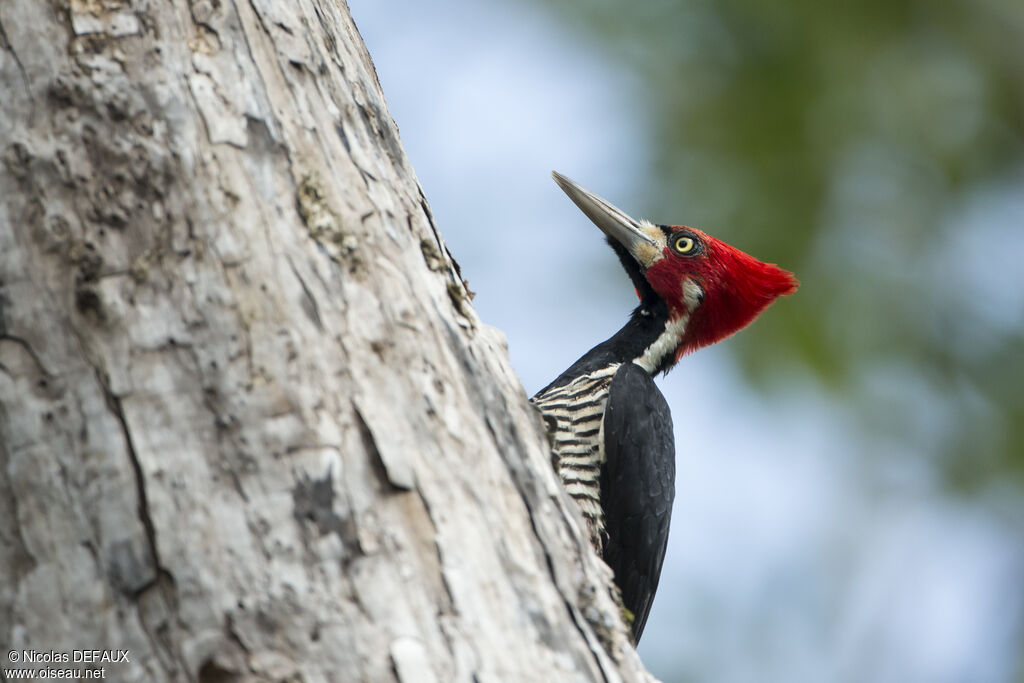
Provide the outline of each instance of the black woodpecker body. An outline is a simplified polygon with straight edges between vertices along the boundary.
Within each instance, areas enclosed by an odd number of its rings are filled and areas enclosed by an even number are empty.
[[[555,181],[607,237],[638,293],[639,304],[622,330],[589,351],[532,399],[552,430],[554,465],[569,495],[578,503],[594,547],[613,571],[626,609],[632,614],[633,639],[639,643],[658,584],[665,553],[674,494],[675,446],[670,409],[652,377],[659,372],[667,372],[685,353],[723,338],[747,325],[778,296],[794,292],[798,284],[790,273],[754,258],[698,230],[682,226],[662,226],[635,220],[564,176],[554,172]]]

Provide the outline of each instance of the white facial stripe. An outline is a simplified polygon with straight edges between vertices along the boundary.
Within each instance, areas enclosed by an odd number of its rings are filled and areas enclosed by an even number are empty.
[[[697,283],[689,278],[683,281],[682,290],[683,301],[688,305],[686,311],[676,318],[669,321],[666,325],[665,329],[659,336],[644,352],[641,356],[633,361],[650,374],[654,374],[656,370],[668,355],[675,353],[684,334],[692,312],[699,306],[703,291]]]
[[[687,278],[682,285],[682,293],[683,299],[686,304],[689,311],[691,312],[699,306],[704,293],[702,288],[694,280]]]
[[[674,353],[679,344],[679,340],[685,331],[689,318],[688,312],[675,319],[668,322],[664,331],[644,352],[643,355],[633,361],[649,374],[654,374],[656,370],[661,364],[664,358],[670,353]]]

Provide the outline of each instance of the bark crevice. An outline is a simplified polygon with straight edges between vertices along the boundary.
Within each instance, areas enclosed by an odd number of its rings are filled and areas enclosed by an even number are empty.
[[[27,71],[15,49],[10,41],[2,18],[0,18],[0,49],[9,52],[16,65],[23,82],[25,92],[30,101],[35,101],[31,91],[30,83]]]
[[[100,369],[95,369],[96,376],[108,406],[120,426],[124,442],[125,450],[135,481],[138,515],[144,531],[149,552],[149,559],[152,564],[150,571],[152,577],[147,580],[141,580],[137,586],[128,585],[135,597],[147,590],[157,581],[160,574],[168,570],[161,564],[157,542],[157,531],[151,516],[145,478],[145,474],[133,441],[131,430],[125,415],[120,397],[114,394],[107,383],[102,380]]]

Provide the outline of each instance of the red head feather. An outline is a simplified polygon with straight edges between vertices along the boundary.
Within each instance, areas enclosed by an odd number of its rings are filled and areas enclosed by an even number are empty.
[[[699,230],[686,228],[703,242],[703,251],[695,256],[680,258],[666,248],[663,256],[646,271],[646,278],[672,309],[672,317],[690,314],[676,357],[731,336],[749,324],[778,297],[794,293],[800,284],[791,273],[772,264],[765,263]],[[703,289],[703,300],[693,310],[683,295],[682,284],[690,279]]]

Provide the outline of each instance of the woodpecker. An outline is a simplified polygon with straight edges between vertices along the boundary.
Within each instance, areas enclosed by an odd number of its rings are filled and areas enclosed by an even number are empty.
[[[554,181],[603,233],[635,287],[640,302],[622,329],[592,349],[531,399],[549,425],[555,467],[567,492],[577,503],[586,522],[591,544],[613,571],[635,642],[639,643],[656,590],[665,554],[674,493],[675,449],[670,408],[652,378],[670,369],[687,353],[730,336],[752,322],[775,298],[795,292],[799,283],[790,272],[758,260],[697,229],[684,226],[659,225],[635,219],[563,175],[553,171]]]

